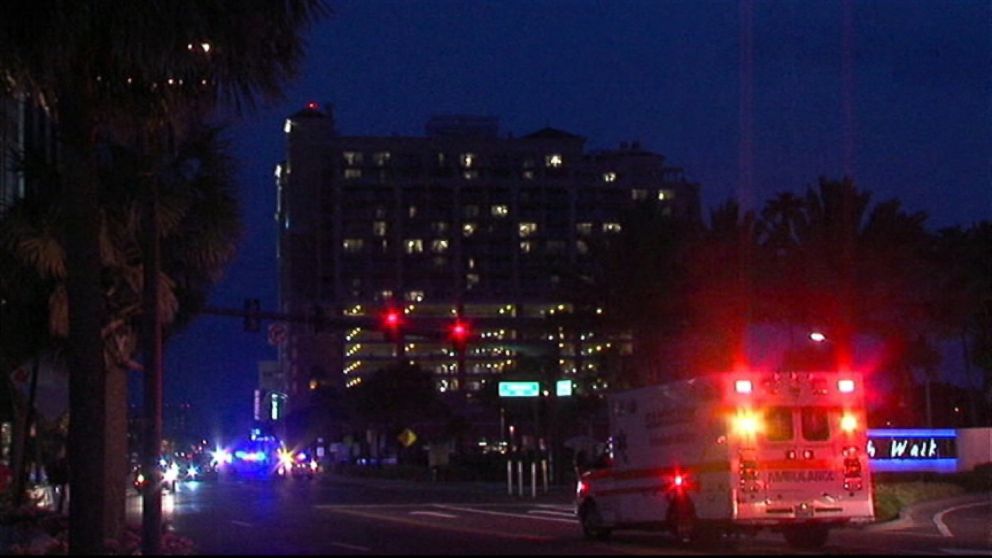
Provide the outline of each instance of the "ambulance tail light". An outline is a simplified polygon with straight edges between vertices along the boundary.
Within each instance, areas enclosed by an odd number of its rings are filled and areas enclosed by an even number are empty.
[[[853,446],[849,446],[843,450],[844,460],[843,459],[844,473],[844,480],[843,485],[845,490],[852,491],[863,490],[862,465],[859,457],[857,448]]]
[[[579,497],[585,496],[588,492],[589,487],[585,480],[578,480],[576,492]]]
[[[740,459],[739,480],[740,488],[742,492],[755,492],[759,491],[758,463],[755,459]]]
[[[681,493],[686,491],[690,486],[689,477],[687,473],[683,472],[677,472],[666,478],[665,480],[669,490]]]

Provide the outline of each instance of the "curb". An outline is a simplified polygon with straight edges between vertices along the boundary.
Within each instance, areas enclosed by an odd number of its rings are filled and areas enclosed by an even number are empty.
[[[933,525],[932,520],[933,516],[942,510],[958,505],[972,502],[981,503],[992,500],[992,493],[971,493],[952,497],[934,500],[921,501],[904,508],[900,512],[898,518],[887,522],[870,524],[864,527],[864,531],[886,531],[906,529],[922,524]],[[925,509],[930,507],[934,508],[933,513],[926,513],[924,518],[914,517]]]

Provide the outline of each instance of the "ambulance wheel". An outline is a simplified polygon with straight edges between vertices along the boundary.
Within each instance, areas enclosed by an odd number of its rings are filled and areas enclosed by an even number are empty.
[[[699,537],[699,526],[692,501],[688,497],[674,501],[669,508],[668,517],[668,523],[672,533],[679,542],[686,543],[692,542]]]
[[[784,538],[790,546],[799,549],[817,549],[822,548],[826,544],[829,534],[829,528],[824,526],[816,525],[809,525],[790,528],[783,531]]]
[[[606,540],[610,537],[612,530],[603,526],[603,520],[598,508],[594,502],[587,502],[582,507],[580,511],[580,519],[584,536],[588,539],[593,540]]]

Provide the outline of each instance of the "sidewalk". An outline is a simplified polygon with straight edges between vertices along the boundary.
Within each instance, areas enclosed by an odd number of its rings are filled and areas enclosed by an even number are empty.
[[[899,517],[895,520],[867,525],[863,529],[867,531],[895,531],[930,527],[936,532],[937,529],[933,521],[934,515],[948,508],[974,503],[992,502],[992,493],[971,493],[949,498],[919,502],[901,510]]]

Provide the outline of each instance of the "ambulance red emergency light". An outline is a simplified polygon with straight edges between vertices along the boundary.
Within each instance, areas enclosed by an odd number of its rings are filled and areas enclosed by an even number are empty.
[[[683,541],[699,538],[701,533],[768,528],[782,532],[789,543],[799,547],[819,547],[826,543],[830,527],[873,520],[872,485],[865,452],[866,430],[864,383],[860,374],[816,371],[780,373],[727,373],[622,392],[609,396],[610,437],[607,465],[583,473],[577,486],[576,511],[587,537],[604,538],[617,528],[658,528],[670,530]]]

